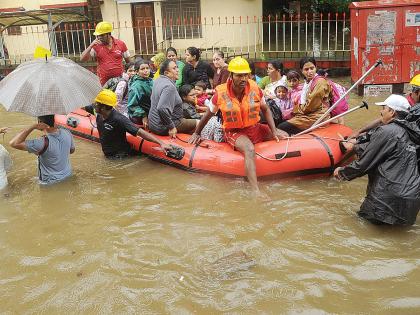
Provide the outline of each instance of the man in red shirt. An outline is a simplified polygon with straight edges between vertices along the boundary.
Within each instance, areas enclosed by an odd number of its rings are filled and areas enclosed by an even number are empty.
[[[103,21],[97,24],[94,34],[97,38],[82,52],[80,59],[82,61],[87,61],[91,57],[97,60],[98,64],[97,69],[97,74],[99,77],[101,85],[103,85],[111,78],[121,76],[124,70],[122,62],[123,58],[126,63],[130,62],[130,55],[126,45],[124,42],[111,36],[111,33],[113,28],[111,23]]]

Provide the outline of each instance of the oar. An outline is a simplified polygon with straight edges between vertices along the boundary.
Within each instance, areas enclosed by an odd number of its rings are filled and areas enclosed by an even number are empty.
[[[328,110],[311,126],[313,127],[320,123],[341,101],[342,100],[346,97],[349,92],[353,89],[365,78],[378,66],[382,64],[382,60],[379,59],[365,74],[346,91],[332,106],[330,106]],[[334,116],[337,117],[339,116]]]
[[[327,124],[336,119],[344,116],[359,109],[364,108],[368,109],[368,104],[364,101],[362,101],[362,104],[347,111],[331,118],[318,124],[311,127],[293,136],[294,137],[310,132],[318,128]]]

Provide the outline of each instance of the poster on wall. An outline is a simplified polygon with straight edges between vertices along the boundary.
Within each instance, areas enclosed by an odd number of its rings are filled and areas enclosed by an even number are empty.
[[[372,45],[377,46],[375,45],[381,46],[379,45],[389,44],[393,45],[395,40],[396,26],[396,11],[375,11],[375,13],[368,16],[367,23],[367,42],[366,44],[368,47]]]
[[[419,27],[420,25],[420,12],[406,12],[406,26],[409,27],[414,27],[412,26]]]

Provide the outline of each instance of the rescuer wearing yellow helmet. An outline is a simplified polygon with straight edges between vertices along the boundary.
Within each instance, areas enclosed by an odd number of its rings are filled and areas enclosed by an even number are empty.
[[[411,106],[416,106],[414,105],[420,104],[420,73],[416,75],[415,75],[410,82],[410,83],[412,90],[407,97],[408,100]]]
[[[130,62],[130,55],[126,45],[124,42],[111,36],[113,28],[112,24],[106,21],[102,21],[96,25],[94,34],[97,38],[82,52],[80,60],[82,61],[86,61],[92,58],[96,59],[98,64],[97,71],[101,84],[104,85],[109,79],[121,76],[124,70],[122,60],[124,59],[126,63]]]
[[[97,113],[96,121],[103,153],[108,158],[123,158],[136,153],[132,151],[132,150],[126,138],[126,131],[134,136],[139,136],[148,141],[159,144],[164,151],[166,152],[172,148],[172,147],[154,136],[133,124],[129,119],[114,109],[117,104],[117,97],[114,91],[104,89],[96,96],[94,106]]]
[[[245,171],[251,186],[257,196],[266,196],[259,189],[257,181],[254,144],[272,139],[278,140],[287,136],[286,133],[276,129],[271,112],[265,102],[262,92],[256,83],[249,79],[251,70],[247,60],[241,57],[236,57],[228,63],[229,78],[227,82],[216,87],[211,106],[207,111],[200,121],[194,133],[190,139],[191,144],[200,142],[200,134],[203,128],[211,117],[220,110],[223,118],[223,127],[225,134],[226,141],[237,150],[244,154],[245,160]],[[260,109],[265,117],[269,125],[264,125],[260,123]]]

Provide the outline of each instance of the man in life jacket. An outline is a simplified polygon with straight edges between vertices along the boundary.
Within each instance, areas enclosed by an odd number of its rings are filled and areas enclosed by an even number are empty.
[[[82,61],[87,61],[91,57],[97,60],[98,64],[97,69],[97,74],[100,80],[101,85],[103,85],[110,79],[116,77],[120,77],[123,73],[124,70],[122,60],[124,59],[126,63],[130,63],[130,55],[126,45],[124,42],[111,36],[113,28],[111,23],[104,21],[98,23],[93,34],[97,37],[82,53],[80,59]]]
[[[252,188],[257,196],[264,196],[259,189],[257,181],[254,144],[275,138],[276,141],[287,136],[285,132],[276,129],[271,113],[264,100],[263,93],[255,82],[249,79],[251,70],[247,61],[241,57],[236,57],[229,62],[228,68],[230,75],[227,82],[216,87],[215,93],[205,114],[200,121],[189,142],[196,144],[201,141],[200,134],[202,130],[212,116],[220,110],[223,120],[223,126],[226,141],[235,149],[244,154],[245,160],[245,172]],[[265,117],[268,125],[264,125],[260,123],[260,109]]]

